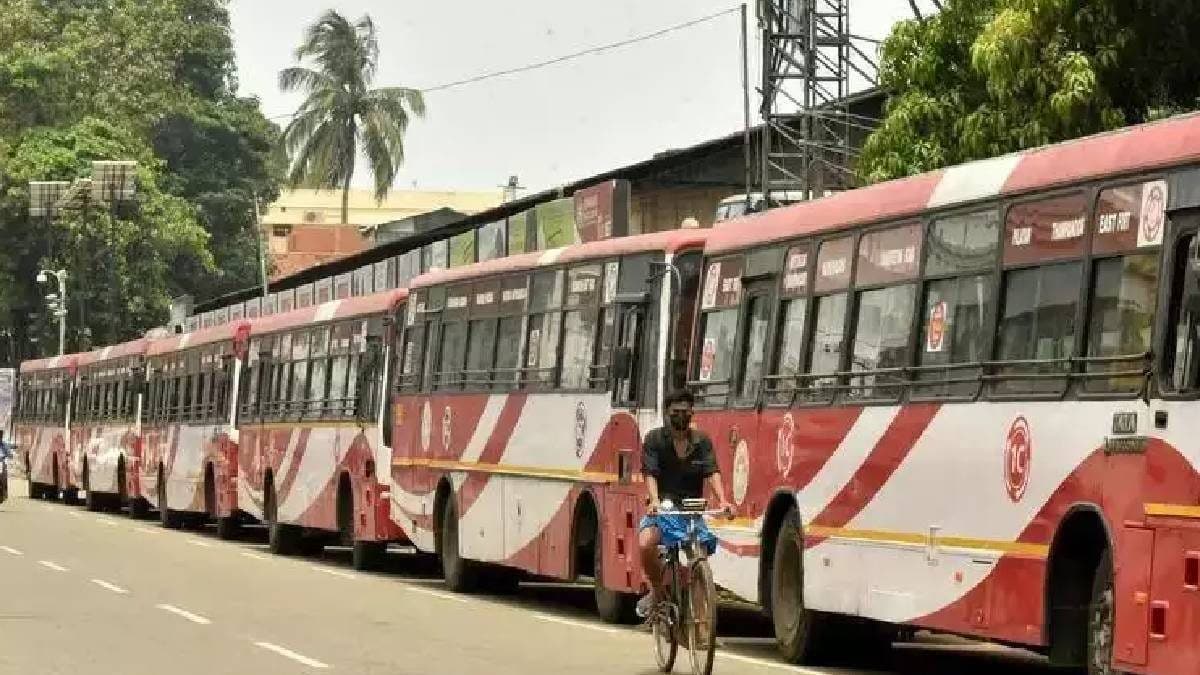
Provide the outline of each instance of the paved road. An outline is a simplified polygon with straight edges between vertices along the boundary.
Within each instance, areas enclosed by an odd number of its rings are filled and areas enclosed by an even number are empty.
[[[261,532],[249,532],[243,542],[223,543],[207,532],[165,531],[155,523],[27,499],[23,484],[12,483],[12,498],[0,508],[0,673],[43,675],[119,673],[130,675],[289,674],[322,671],[368,675],[511,674],[651,675],[655,670],[648,636],[633,628],[615,628],[598,623],[588,612],[589,590],[575,586],[526,584],[513,596],[461,596],[444,592],[428,560],[398,552],[389,555],[386,571],[373,575],[350,570],[348,551],[332,549],[318,559],[274,557],[267,553]],[[1046,675],[1049,671],[1027,652],[942,640],[899,646],[885,663],[839,663],[829,667],[795,668],[776,661],[765,624],[754,615],[732,609],[721,616],[723,638],[716,673],[829,675],[890,674]]]

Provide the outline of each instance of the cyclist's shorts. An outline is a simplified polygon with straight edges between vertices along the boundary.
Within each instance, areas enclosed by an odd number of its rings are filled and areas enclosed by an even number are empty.
[[[651,527],[657,527],[661,534],[661,544],[669,547],[676,545],[686,540],[688,531],[688,518],[678,515],[664,515],[656,514],[644,516],[641,520],[639,526],[639,531]],[[702,519],[697,524],[697,540],[706,548],[709,555],[715,554],[717,546],[717,538]]]

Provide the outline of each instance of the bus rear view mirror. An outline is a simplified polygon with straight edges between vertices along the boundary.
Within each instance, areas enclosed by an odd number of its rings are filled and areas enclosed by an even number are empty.
[[[628,379],[632,375],[633,356],[631,348],[627,346],[619,346],[614,349],[613,356],[612,369],[613,379],[620,380]]]

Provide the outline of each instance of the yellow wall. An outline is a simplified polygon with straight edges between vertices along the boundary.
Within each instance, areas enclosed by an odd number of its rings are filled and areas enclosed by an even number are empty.
[[[382,203],[376,203],[372,190],[351,190],[349,201],[349,224],[358,226],[379,224],[426,213],[446,206],[467,214],[473,214],[496,206],[503,202],[503,192],[427,191],[393,190]],[[298,189],[283,191],[279,199],[269,207],[262,219],[265,225],[341,224],[341,192]]]

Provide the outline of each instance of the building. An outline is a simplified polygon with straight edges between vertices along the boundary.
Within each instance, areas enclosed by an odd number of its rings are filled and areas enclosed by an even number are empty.
[[[371,190],[351,190],[349,198],[348,224],[341,223],[342,192],[335,190],[296,189],[284,191],[263,217],[264,234],[270,259],[273,279],[284,278],[315,265],[361,251],[374,244],[374,229],[381,224],[408,219],[447,208],[463,217],[495,207],[503,201],[503,194],[500,190],[489,192],[392,190],[384,201],[377,203]]]

